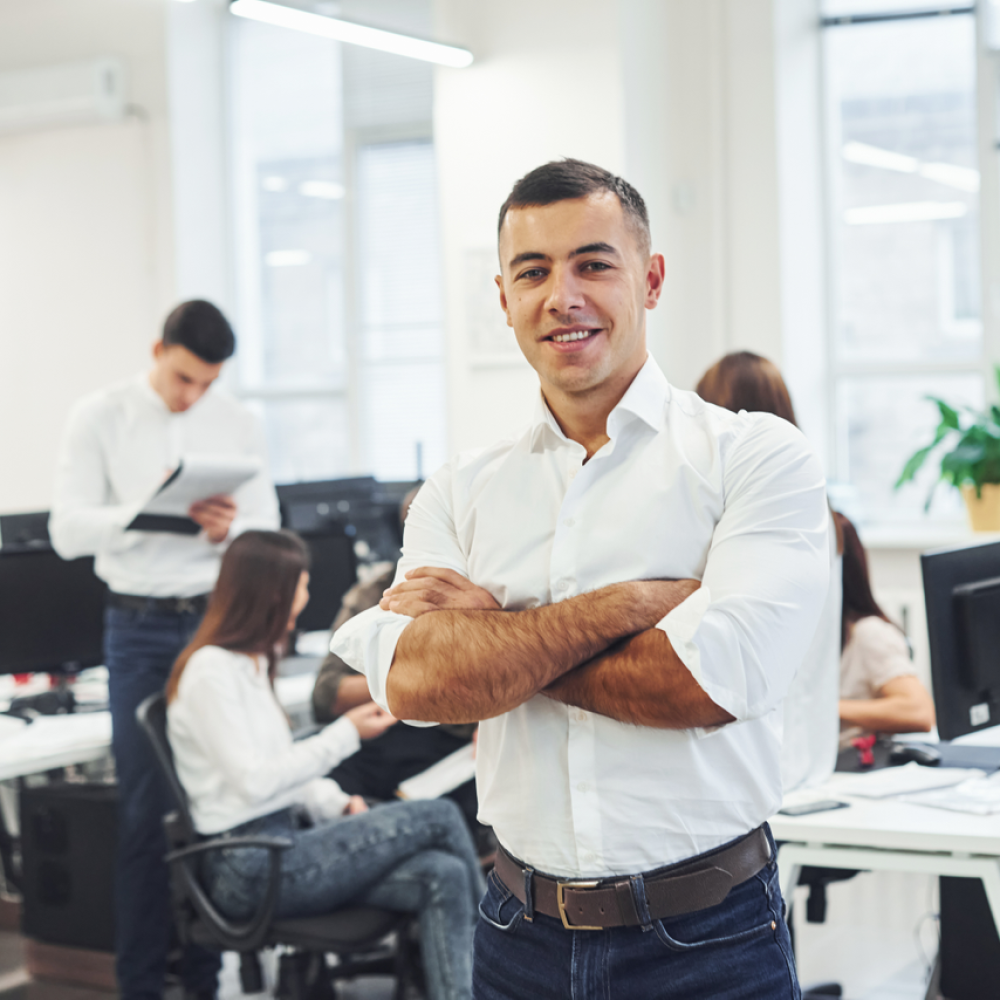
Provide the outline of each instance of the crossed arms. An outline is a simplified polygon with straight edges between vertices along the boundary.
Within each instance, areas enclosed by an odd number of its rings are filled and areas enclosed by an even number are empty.
[[[624,722],[650,727],[681,728],[716,726],[735,719],[710,699],[675,653],[666,634],[653,626],[699,587],[694,580],[621,582],[549,606],[505,613],[489,593],[450,569],[422,568],[408,572],[405,579],[387,591],[380,604],[383,609],[415,618],[399,638],[387,684],[388,706],[396,717],[443,722],[477,721],[505,713],[540,693],[559,701]]]

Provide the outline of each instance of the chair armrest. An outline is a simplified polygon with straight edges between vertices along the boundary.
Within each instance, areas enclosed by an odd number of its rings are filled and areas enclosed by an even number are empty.
[[[243,952],[257,950],[264,942],[274,917],[281,882],[280,853],[294,845],[288,838],[247,836],[243,837],[221,837],[176,849],[167,854],[165,858],[178,879],[182,882],[184,896],[211,931],[221,949]],[[249,920],[237,922],[226,917],[219,911],[201,885],[194,863],[198,857],[214,850],[233,848],[265,848],[269,853],[268,885],[257,912]]]
[[[165,860],[168,864],[183,858],[225,848],[239,848],[246,847],[269,848],[277,850],[287,850],[293,846],[293,842],[289,838],[260,836],[246,836],[244,837],[218,837],[181,848],[167,853]]]

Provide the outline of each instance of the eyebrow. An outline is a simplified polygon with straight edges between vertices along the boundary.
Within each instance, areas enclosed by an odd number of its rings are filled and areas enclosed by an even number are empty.
[[[577,248],[570,252],[569,258],[592,253],[605,253],[620,257],[619,251],[612,245],[605,242],[595,242]],[[539,251],[527,251],[513,257],[509,263],[509,267],[513,268],[523,263],[534,260],[549,260],[550,256]]]

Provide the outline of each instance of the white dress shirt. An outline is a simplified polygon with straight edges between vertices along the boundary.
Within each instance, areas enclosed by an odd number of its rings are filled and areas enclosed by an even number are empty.
[[[209,592],[215,584],[223,546],[213,545],[202,532],[194,537],[165,532],[125,531],[126,527],[182,457],[195,454],[259,456],[263,470],[233,493],[238,512],[229,530],[229,540],[248,528],[276,529],[279,523],[277,499],[266,468],[267,459],[262,430],[255,416],[216,385],[184,413],[172,413],[143,374],[85,397],[73,408],[60,449],[49,528],[53,546],[64,559],[96,554],[95,571],[114,592],[153,597],[188,597]]]
[[[265,660],[207,645],[192,655],[182,675],[175,698],[168,707],[168,734],[179,778],[188,796],[195,827],[201,834],[214,834],[292,805],[303,806],[316,821],[341,817],[350,797],[332,780],[321,776],[360,747],[359,733],[349,719],[341,718],[312,737],[294,742],[287,718],[269,686]]]
[[[476,758],[481,821],[492,826],[504,848],[541,871],[574,878],[634,873],[693,856],[745,834],[771,816],[780,805],[781,701],[815,631],[829,581],[828,513],[822,469],[799,430],[773,415],[729,412],[671,387],[650,358],[607,420],[608,442],[587,462],[584,446],[566,438],[544,403],[527,433],[477,453],[459,456],[425,483],[409,512],[397,578],[421,564],[452,568],[489,591],[505,610],[521,610],[558,601],[617,582],[653,578],[698,578],[703,586],[658,623],[700,686],[738,721],[712,731],[655,729],[627,725],[538,695],[512,711],[482,723]],[[412,619],[375,608],[352,619],[335,634],[331,649],[367,676],[375,701],[386,707],[386,683],[397,641]]]
[[[840,733],[839,706],[842,612],[842,557],[838,554],[834,522],[830,518],[830,581],[822,614],[811,644],[791,684],[783,706],[782,784],[784,793],[820,785],[828,779],[835,769]]]

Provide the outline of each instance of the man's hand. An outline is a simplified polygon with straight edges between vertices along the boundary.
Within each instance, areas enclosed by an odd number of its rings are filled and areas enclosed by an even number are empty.
[[[352,795],[349,800],[347,805],[344,810],[344,815],[349,816],[358,815],[369,811],[368,806],[363,797],[359,795]]]
[[[415,618],[428,612],[447,610],[454,611],[497,611],[502,609],[490,593],[453,570],[433,567],[422,567],[407,572],[403,581],[385,591],[379,605],[382,609]]]
[[[193,503],[188,511],[188,516],[204,529],[208,540],[214,544],[218,544],[224,541],[228,535],[231,524],[237,512],[237,506],[232,497],[225,495],[217,495]]]
[[[368,702],[345,713],[344,717],[350,720],[357,730],[362,740],[370,739],[380,735],[397,722],[397,719],[373,702]]]

